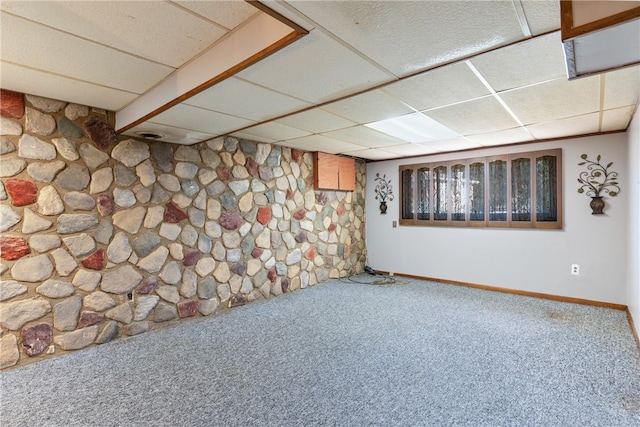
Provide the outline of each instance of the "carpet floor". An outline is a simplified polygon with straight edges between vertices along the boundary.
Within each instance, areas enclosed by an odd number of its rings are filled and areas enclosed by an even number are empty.
[[[376,285],[355,282],[372,282],[373,276],[357,276],[351,280],[333,281],[266,301],[232,309],[222,315],[183,322],[155,331],[13,369],[0,373],[0,424],[4,426],[481,426],[640,426],[640,355],[624,312],[402,278],[392,284]]]

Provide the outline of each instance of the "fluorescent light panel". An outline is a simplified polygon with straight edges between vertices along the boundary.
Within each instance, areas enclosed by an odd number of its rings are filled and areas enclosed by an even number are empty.
[[[365,126],[405,141],[412,143],[421,143],[453,138],[460,135],[440,123],[419,112],[413,113],[393,118],[365,124]]]

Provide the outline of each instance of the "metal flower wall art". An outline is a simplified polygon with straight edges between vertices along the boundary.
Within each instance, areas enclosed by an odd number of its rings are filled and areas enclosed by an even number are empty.
[[[386,179],[386,173],[382,176],[378,173],[376,173],[375,181],[377,182],[375,189],[376,194],[375,199],[380,201],[380,208],[381,214],[386,214],[387,208],[386,201],[392,201],[394,198],[392,186],[389,180]]]
[[[581,154],[582,162],[578,163],[579,167],[586,165],[586,171],[582,171],[579,176],[578,181],[581,185],[578,189],[578,193],[584,193],[592,198],[590,205],[593,215],[603,214],[603,210],[605,205],[602,194],[605,193],[612,197],[616,196],[620,191],[617,172],[609,171],[614,162],[610,162],[605,166],[600,163],[601,159],[601,155],[597,156],[596,161],[589,160],[587,154]]]

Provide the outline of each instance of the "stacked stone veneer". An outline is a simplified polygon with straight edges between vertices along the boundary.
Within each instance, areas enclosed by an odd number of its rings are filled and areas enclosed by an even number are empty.
[[[0,184],[0,364],[2,368],[144,332],[177,319],[204,316],[361,271],[364,266],[364,163],[357,163],[357,188],[356,192],[318,191],[313,188],[312,155],[297,150],[225,137],[192,146],[140,141],[116,136],[102,110],[2,90],[1,100]]]

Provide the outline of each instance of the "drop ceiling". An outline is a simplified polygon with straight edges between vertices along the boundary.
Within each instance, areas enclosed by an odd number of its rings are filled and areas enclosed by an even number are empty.
[[[127,136],[158,132],[166,143],[191,144],[226,135],[301,149],[348,155],[372,161],[547,139],[626,130],[640,98],[640,65],[568,81],[560,30],[560,6],[558,0],[440,1],[266,1],[259,3],[240,1],[5,1],[1,1],[0,82],[1,88],[103,108],[116,113],[116,129]],[[423,114],[452,130],[456,137],[412,143],[365,126],[374,122],[415,113]],[[247,43],[253,45],[244,58],[235,58]],[[184,83],[189,72],[200,75],[200,80]],[[276,28],[272,40],[266,25]]]

